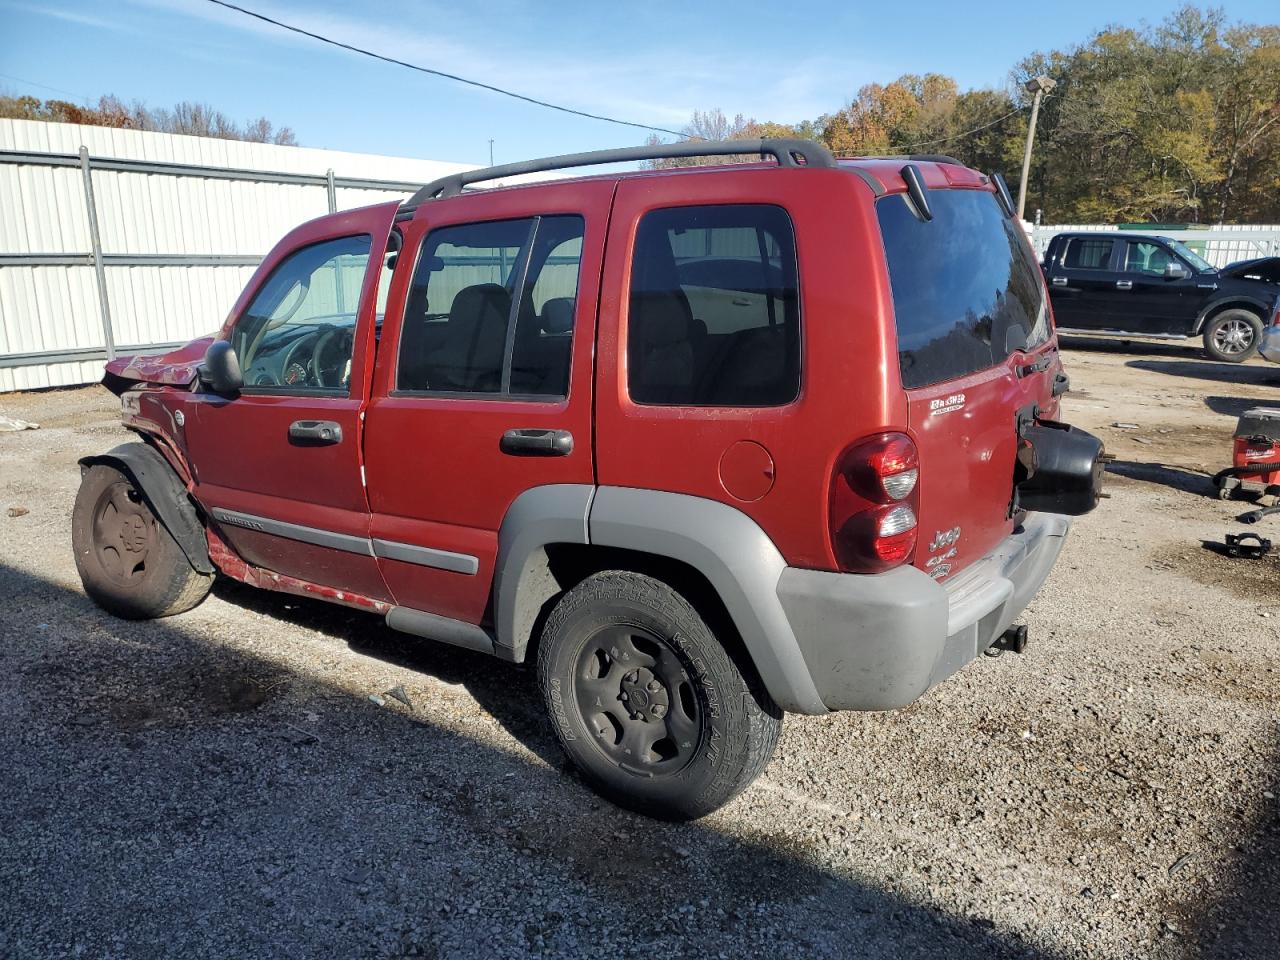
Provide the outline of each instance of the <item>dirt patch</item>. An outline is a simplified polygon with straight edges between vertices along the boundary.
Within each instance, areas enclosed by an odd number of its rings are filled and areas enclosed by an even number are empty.
[[[1202,546],[1173,544],[1157,552],[1153,558],[1152,565],[1170,570],[1208,586],[1224,588],[1242,599],[1253,601],[1270,606],[1280,606],[1280,554],[1274,553],[1257,560],[1227,557]]]

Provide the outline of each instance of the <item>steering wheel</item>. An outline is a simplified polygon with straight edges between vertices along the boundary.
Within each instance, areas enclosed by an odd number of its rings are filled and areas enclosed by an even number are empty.
[[[302,346],[314,338],[307,336],[303,336],[298,338],[286,348],[281,359],[276,383],[282,386],[293,387],[315,385],[312,381],[311,369],[308,363],[299,358]]]
[[[328,328],[316,338],[312,351],[310,366],[313,384],[323,388],[340,388],[346,386],[350,375],[349,362],[352,355],[352,332],[350,328],[335,325]]]

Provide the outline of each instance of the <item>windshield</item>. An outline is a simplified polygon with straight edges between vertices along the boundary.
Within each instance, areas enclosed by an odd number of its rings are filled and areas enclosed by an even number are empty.
[[[1188,262],[1198,273],[1214,272],[1215,268],[1181,241],[1165,238],[1170,247]]]
[[[1019,224],[1004,215],[993,193],[984,190],[944,189],[929,192],[934,218],[926,223],[915,216],[904,194],[884,197],[875,204],[888,264],[898,337],[899,360],[904,387],[914,388],[949,380],[999,364],[1015,351],[1033,349],[1048,339],[1050,331],[1041,273]]]

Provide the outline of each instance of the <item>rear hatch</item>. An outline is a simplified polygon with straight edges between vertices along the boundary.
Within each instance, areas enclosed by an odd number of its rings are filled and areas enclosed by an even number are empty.
[[[1016,525],[1009,513],[1014,490],[1019,414],[1039,405],[1044,415],[1054,415],[1053,382],[1059,370],[1042,274],[1018,221],[1006,216],[993,191],[954,187],[928,191],[932,220],[921,219],[905,194],[892,194],[877,200],[877,213],[885,248],[893,296],[902,382],[908,399],[908,424],[919,453],[918,543],[913,564],[943,581],[990,551]]]

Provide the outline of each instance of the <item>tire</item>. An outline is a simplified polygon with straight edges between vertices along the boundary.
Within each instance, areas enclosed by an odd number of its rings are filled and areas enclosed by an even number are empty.
[[[102,608],[123,619],[153,619],[181,613],[198,605],[210,591],[214,576],[195,571],[180,547],[152,511],[129,475],[111,466],[100,464],[89,467],[83,477],[72,514],[72,538],[76,564],[86,593]]]
[[[1243,362],[1255,354],[1263,334],[1263,321],[1257,314],[1242,308],[1231,308],[1216,314],[1207,321],[1203,334],[1205,351],[1212,358],[1219,361],[1233,363]]]
[[[565,594],[553,609],[542,632],[537,659],[538,680],[555,733],[566,754],[592,788],[619,805],[662,819],[691,820],[712,812],[744,790],[767,766],[780,734],[782,712],[763,689],[751,665],[720,642],[686,598],[661,581],[631,572],[608,571],[592,575]]]

